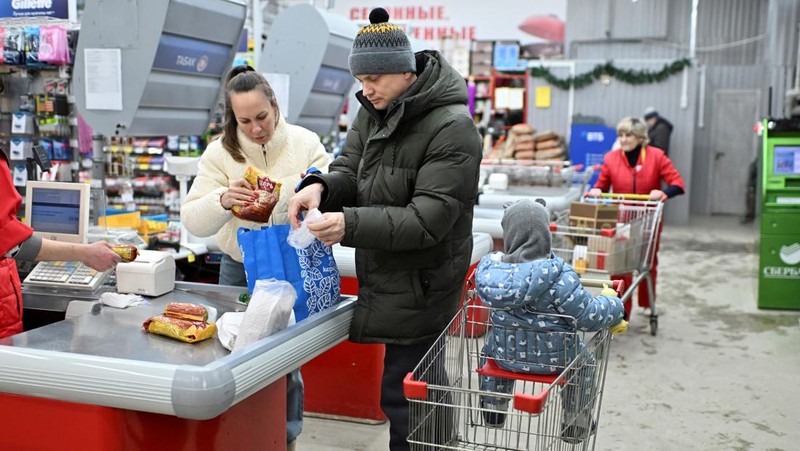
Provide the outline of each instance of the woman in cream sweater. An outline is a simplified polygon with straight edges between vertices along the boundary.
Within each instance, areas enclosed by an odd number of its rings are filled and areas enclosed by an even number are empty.
[[[235,205],[245,206],[255,194],[243,177],[247,166],[256,167],[282,184],[279,201],[273,211],[268,225],[288,223],[288,200],[302,173],[313,166],[326,173],[330,158],[316,134],[299,126],[288,124],[280,114],[276,98],[266,79],[248,66],[239,66],[231,70],[226,83],[224,129],[222,137],[209,143],[198,164],[198,172],[181,211],[181,221],[192,234],[199,237],[207,237],[216,234],[219,248],[224,254],[221,264],[219,284],[246,286],[245,274],[237,239],[238,227],[257,229],[265,225],[240,219],[234,216],[230,209]]]

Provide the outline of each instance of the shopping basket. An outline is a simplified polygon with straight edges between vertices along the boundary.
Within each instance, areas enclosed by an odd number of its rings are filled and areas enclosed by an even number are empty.
[[[583,196],[579,202],[590,203],[612,207],[616,210],[616,223],[614,227],[596,227],[597,224],[585,224],[575,220],[566,212],[562,213],[551,226],[552,248],[555,254],[571,264],[579,274],[587,274],[596,277],[631,275],[633,280],[621,296],[622,302],[628,302],[641,284],[646,283],[650,301],[650,309],[649,322],[651,334],[656,335],[658,318],[652,280],[650,273],[656,253],[658,237],[662,219],[663,201],[649,201],[647,195],[639,195],[606,193],[599,197]]]
[[[488,319],[491,309],[478,302],[465,302],[462,308],[415,368],[404,380],[404,391],[410,407],[409,443],[412,450],[472,450],[476,449],[511,450],[585,450],[594,448],[611,337],[607,329],[594,333],[563,333],[565,364],[553,370],[551,374],[540,375],[504,370],[482,350],[492,334],[475,335],[472,331],[494,327]],[[562,315],[548,315],[566,321],[575,320]],[[588,281],[583,286],[597,286]]]

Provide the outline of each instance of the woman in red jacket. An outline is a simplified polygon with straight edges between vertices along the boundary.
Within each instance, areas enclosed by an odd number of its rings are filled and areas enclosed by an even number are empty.
[[[648,194],[651,201],[663,201],[686,192],[683,179],[670,160],[662,150],[648,145],[647,125],[643,120],[627,116],[619,122],[617,129],[619,148],[613,149],[605,155],[599,177],[589,195],[598,196],[603,192],[613,191],[617,193]],[[655,236],[654,257],[650,273],[654,298],[656,289],[657,255],[660,238],[661,224]],[[638,301],[640,307],[650,308],[647,284],[639,284]],[[629,298],[625,304],[626,313],[630,316],[631,303]],[[632,277],[630,275],[622,277],[628,287],[631,283]]]
[[[33,236],[33,229],[17,220],[16,214],[23,201],[13,185],[6,155],[0,148],[0,339],[23,331],[22,322],[22,313],[23,309],[21,285],[15,259],[34,261],[57,260],[77,260],[99,271],[110,269],[120,258],[105,241],[88,244],[79,244],[59,242]]]

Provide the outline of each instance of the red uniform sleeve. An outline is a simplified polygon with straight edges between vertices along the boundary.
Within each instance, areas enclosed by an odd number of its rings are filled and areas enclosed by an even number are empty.
[[[16,217],[17,211],[22,204],[22,200],[15,188],[12,181],[11,174],[8,164],[4,156],[0,156],[0,190],[3,194],[0,198],[0,258],[32,235],[33,231],[30,227],[20,222]]]

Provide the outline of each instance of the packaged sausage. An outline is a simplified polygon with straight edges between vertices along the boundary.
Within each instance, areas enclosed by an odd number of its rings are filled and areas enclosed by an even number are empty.
[[[247,220],[257,222],[268,222],[272,212],[278,202],[280,195],[281,183],[276,181],[271,180],[268,176],[255,167],[249,166],[245,169],[244,179],[255,187],[256,199],[252,202],[245,206],[233,206],[232,211],[235,216]]]
[[[138,255],[138,251],[136,247],[132,245],[114,245],[110,248],[122,258],[122,262],[126,263],[134,261]]]
[[[149,318],[143,323],[143,327],[147,332],[165,336],[186,342],[193,343],[205,340],[212,337],[217,329],[215,323],[208,323],[204,321],[194,321],[166,316],[162,314]]]
[[[195,321],[207,321],[208,317],[208,313],[205,307],[200,305],[188,303],[171,302],[165,308],[164,315],[170,317]]]

